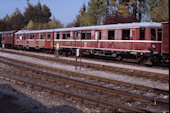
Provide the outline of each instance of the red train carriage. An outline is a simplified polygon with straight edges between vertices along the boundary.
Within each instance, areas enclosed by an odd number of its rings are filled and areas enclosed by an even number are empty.
[[[157,56],[160,56],[161,48],[161,24],[159,23],[130,23],[126,24],[122,24],[106,25],[96,26],[82,27],[74,28],[62,29],[58,29],[54,30],[54,46],[58,43],[60,44],[60,48],[63,50],[69,50],[73,51],[77,48],[79,48],[83,50],[83,52],[88,52],[92,54],[112,55],[113,56],[118,57],[120,60],[122,57],[131,56],[135,56],[138,60],[139,61],[148,59],[152,61],[152,62],[157,60]]]
[[[167,23],[162,23],[162,42],[161,51],[161,55],[163,59],[163,62],[165,62],[169,63],[169,22]]]
[[[14,30],[10,31],[6,31],[2,32],[2,36],[1,34],[2,38],[2,42],[0,43],[2,43],[2,47],[13,47],[14,45],[14,38],[15,34],[17,31],[18,30]]]
[[[1,36],[2,32],[0,32],[0,48],[2,46],[1,43]]]
[[[53,48],[53,31],[51,30],[22,30],[18,31],[15,35],[15,47],[19,48],[23,48],[30,49],[28,48],[41,49],[45,49],[52,50]]]
[[[16,33],[15,39],[15,46],[20,47],[28,48],[45,49],[54,50],[55,47],[58,43],[60,46],[60,51],[68,53],[74,53],[77,48],[79,48],[84,52],[92,54],[109,55],[117,57],[120,59],[127,56],[132,56],[137,58],[139,62],[143,60],[148,60],[152,62],[157,62],[161,54],[161,46],[162,40],[161,42],[162,25],[159,23],[127,23],[125,24],[102,25],[96,26],[79,27],[71,28],[67,28],[47,30],[36,30],[20,31]]]

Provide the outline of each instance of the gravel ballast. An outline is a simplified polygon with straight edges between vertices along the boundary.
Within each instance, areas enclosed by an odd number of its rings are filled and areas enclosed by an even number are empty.
[[[128,64],[115,63],[114,61],[114,63],[112,62],[98,61],[87,59],[83,59],[82,57],[81,62],[82,63],[84,62],[97,64],[104,65],[117,67],[124,68],[133,69],[138,70],[152,72],[163,74],[169,74],[169,69],[165,69],[164,67],[164,69],[160,68],[154,68],[142,66],[140,65],[136,66]],[[41,53],[32,52],[24,51],[20,51],[20,52],[30,54],[37,55],[41,56],[52,57],[54,58],[55,56],[51,54]],[[62,59],[63,59],[75,61],[75,58],[70,57],[66,57],[60,56],[57,58]],[[10,51],[12,51],[19,52],[18,50],[5,49],[5,50]],[[77,60],[80,61],[80,59]],[[1,47],[0,49],[1,51]]]
[[[87,68],[81,68],[81,70],[75,70],[75,66],[68,65],[55,62],[51,61],[47,61],[35,58],[23,56],[17,55],[1,52],[0,51],[0,56],[6,57],[22,61],[38,64],[51,67],[56,68],[62,69],[70,71],[77,72],[85,74],[89,74],[90,75],[102,77],[111,79],[116,80],[122,81],[135,84],[142,85],[154,88],[156,88],[164,90],[169,90],[169,84],[167,83],[162,83],[158,81],[153,81],[145,79],[144,79],[137,77],[131,77],[126,75],[122,75],[114,73],[101,71],[98,71]]]

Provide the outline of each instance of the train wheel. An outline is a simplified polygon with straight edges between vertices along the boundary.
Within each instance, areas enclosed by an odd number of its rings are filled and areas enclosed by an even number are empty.
[[[71,53],[73,52],[69,51],[67,52],[66,53],[66,57],[71,56],[73,54]]]
[[[143,64],[150,66],[152,66],[154,63],[154,58],[153,57],[149,57],[145,63]]]
[[[135,59],[137,59],[137,63],[140,64],[142,62],[142,58],[139,56]]]
[[[61,51],[59,51],[59,55],[62,55],[63,52]]]
[[[123,59],[121,55],[119,55],[118,57],[117,55],[117,60],[120,61]]]

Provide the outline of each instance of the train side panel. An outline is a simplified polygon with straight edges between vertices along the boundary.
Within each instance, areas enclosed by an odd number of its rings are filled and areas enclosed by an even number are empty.
[[[2,46],[1,44],[1,40],[2,36],[1,38],[2,33],[0,31],[0,48]]]
[[[169,54],[169,23],[163,23],[162,26],[162,47],[161,48],[162,54]]]
[[[13,47],[14,46],[14,42],[15,32],[17,32],[17,30],[12,30],[14,31],[8,31],[2,32],[2,41],[1,41],[4,46],[7,47]]]

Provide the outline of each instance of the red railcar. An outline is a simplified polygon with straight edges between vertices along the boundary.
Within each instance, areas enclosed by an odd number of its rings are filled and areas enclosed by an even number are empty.
[[[15,46],[25,48],[46,49],[50,50],[54,50],[54,49],[58,43],[60,46],[60,51],[65,52],[68,54],[72,53],[76,53],[75,52],[77,48],[81,49],[82,52],[91,53],[89,54],[110,55],[116,57],[120,59],[123,57],[127,57],[128,56],[137,58],[139,62],[143,60],[148,60],[153,62],[157,62],[160,59],[161,55],[161,48],[162,40],[161,36],[162,32],[162,24],[160,23],[152,23],[148,22],[146,23],[132,23],[120,24],[106,25],[90,26],[82,27],[66,28],[46,30],[32,30],[18,31],[15,35]]]
[[[161,47],[162,54],[169,54],[169,23],[162,23],[162,49]]]
[[[164,62],[169,62],[169,23],[168,22],[166,23],[162,23],[162,42],[161,51],[162,57]]]
[[[10,31],[6,31],[2,32],[2,41],[1,42],[3,47],[13,47],[14,45],[14,40],[15,34],[17,31],[18,30],[14,30]]]
[[[52,50],[53,48],[53,33],[50,29],[49,31],[47,30],[35,30],[37,31],[31,30],[22,30],[18,31],[15,35],[15,42],[14,40],[15,47],[20,48],[25,48],[29,49],[27,48],[43,49],[47,49]]]
[[[132,23],[128,24],[118,24],[114,25],[96,26],[84,27],[68,29],[64,29],[60,32],[56,29],[55,31],[54,29],[54,34],[59,34],[59,36],[57,40],[55,36],[54,39],[54,47],[58,42],[60,45],[61,49],[71,49],[80,48],[85,51],[90,52],[94,54],[108,54],[119,55],[124,53],[135,54],[139,54],[141,55],[146,54],[150,54],[152,51],[152,54],[159,54],[161,50],[161,41],[157,31],[161,30],[161,24],[155,23]]]

